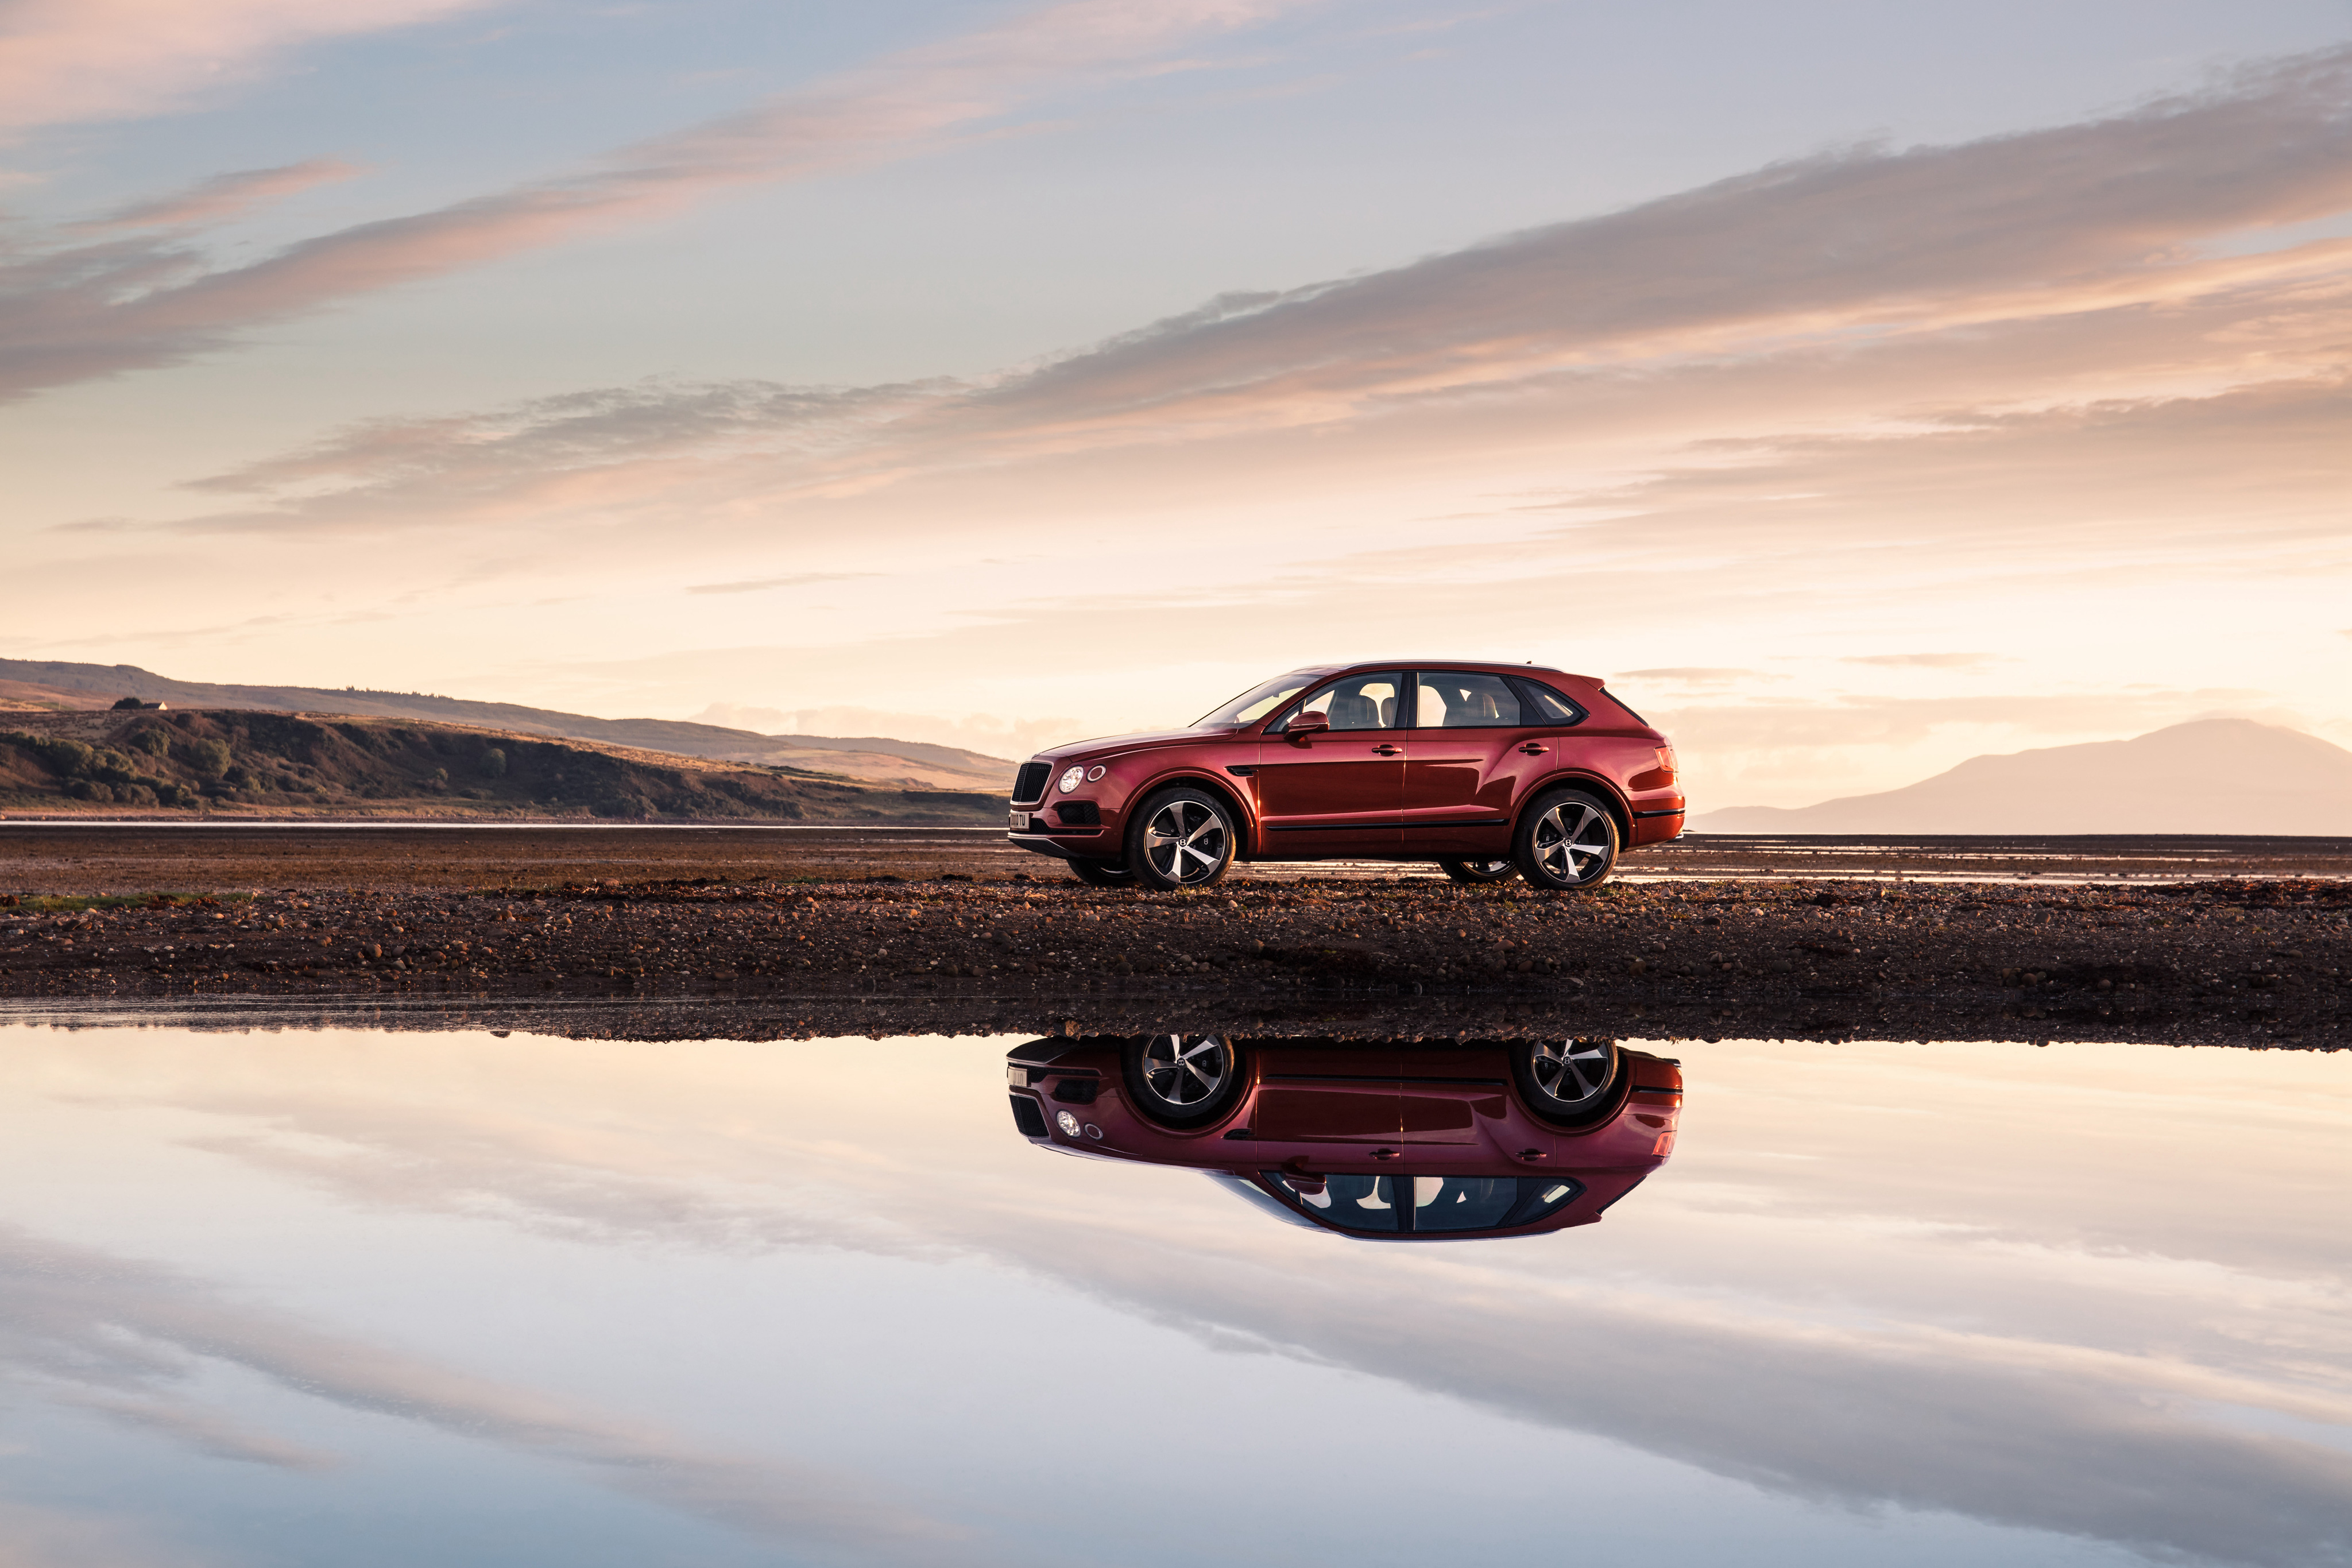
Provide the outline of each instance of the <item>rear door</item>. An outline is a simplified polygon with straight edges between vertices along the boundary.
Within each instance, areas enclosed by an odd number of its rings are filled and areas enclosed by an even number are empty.
[[[1262,852],[1270,858],[1315,859],[1356,853],[1393,854],[1399,846],[1410,728],[1403,712],[1404,677],[1395,671],[1347,676],[1311,693],[1298,711],[1327,714],[1332,727],[1326,732],[1292,739],[1284,728],[1264,737],[1256,779],[1263,839]]]
[[[1557,747],[1508,679],[1481,671],[1416,671],[1415,721],[1405,774],[1402,837],[1406,852],[1439,854],[1507,854],[1513,814],[1528,781],[1544,774],[1554,762]]]

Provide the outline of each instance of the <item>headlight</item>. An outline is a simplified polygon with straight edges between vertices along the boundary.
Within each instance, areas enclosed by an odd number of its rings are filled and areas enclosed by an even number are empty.
[[[1086,777],[1088,781],[1097,781],[1105,776],[1106,769],[1103,766],[1097,765],[1088,769]]]
[[[1076,789],[1085,779],[1086,772],[1084,766],[1073,766],[1063,774],[1058,782],[1059,790],[1067,793]]]

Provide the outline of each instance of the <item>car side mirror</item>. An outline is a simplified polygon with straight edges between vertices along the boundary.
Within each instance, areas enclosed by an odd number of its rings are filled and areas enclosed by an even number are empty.
[[[1289,721],[1285,735],[1294,744],[1302,744],[1313,735],[1328,732],[1330,726],[1327,713],[1307,712],[1300,714]]]

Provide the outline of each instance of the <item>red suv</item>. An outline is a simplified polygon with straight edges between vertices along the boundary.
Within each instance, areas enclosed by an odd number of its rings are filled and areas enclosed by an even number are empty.
[[[1369,1239],[1423,1240],[1538,1234],[1592,1222],[1669,1157],[1675,1135],[1683,1089],[1679,1063],[1602,1040],[1362,1043],[1169,1034],[1129,1039],[1039,1040],[1008,1053],[1008,1082],[1015,1125],[1032,1143],[1066,1154],[1199,1168],[1281,1219]]]
[[[1667,738],[1604,691],[1599,680],[1528,665],[1394,662],[1295,670],[1244,694],[1183,730],[1085,741],[1042,752],[1021,768],[1011,801],[1011,842],[1067,860],[1079,879],[1101,886],[1200,887],[1218,881],[1235,860],[1298,861],[1335,858],[1434,861],[1458,882],[1486,883],[1521,874],[1539,888],[1589,888],[1608,876],[1622,849],[1678,837],[1686,816]]]

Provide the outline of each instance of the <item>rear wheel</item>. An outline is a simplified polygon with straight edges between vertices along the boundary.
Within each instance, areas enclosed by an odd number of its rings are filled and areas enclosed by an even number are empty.
[[[1128,832],[1125,863],[1143,886],[1161,890],[1208,886],[1222,878],[1230,866],[1237,845],[1230,807],[1203,790],[1180,787],[1154,796],[1134,816]]]
[[[1591,1122],[1606,1113],[1616,1100],[1622,1065],[1619,1049],[1613,1040],[1590,1039],[1521,1042],[1514,1047],[1511,1057],[1514,1077],[1529,1108],[1545,1120],[1569,1125]]]
[[[1507,881],[1519,874],[1517,865],[1509,858],[1468,859],[1451,858],[1439,860],[1436,864],[1454,883],[1471,885],[1489,884]]]
[[[1514,861],[1531,885],[1550,890],[1574,890],[1597,885],[1608,877],[1618,857],[1620,841],[1616,824],[1604,804],[1597,797],[1580,789],[1560,789],[1540,796],[1522,817],[1514,835]]]
[[[1095,887],[1129,888],[1135,884],[1134,873],[1125,863],[1108,860],[1073,857],[1069,862],[1070,868],[1078,880]]]

